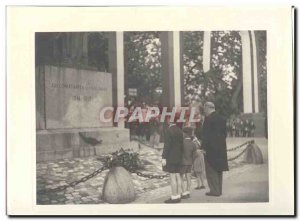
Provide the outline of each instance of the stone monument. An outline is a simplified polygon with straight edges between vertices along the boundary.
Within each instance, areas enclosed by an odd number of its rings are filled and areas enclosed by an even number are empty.
[[[45,65],[36,67],[36,125],[37,133],[36,138],[37,162],[51,160],[87,156],[112,152],[122,147],[124,148],[129,147],[129,133],[128,129],[113,126],[113,122],[104,123],[100,122],[99,115],[102,108],[108,106],[113,106],[112,73],[100,72],[92,70],[85,70],[73,68]]]

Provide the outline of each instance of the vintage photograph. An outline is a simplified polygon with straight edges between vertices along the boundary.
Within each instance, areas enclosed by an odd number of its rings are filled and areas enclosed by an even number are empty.
[[[197,30],[185,31],[154,31],[34,32],[35,60],[36,173],[36,205],[108,204],[178,204],[201,203],[269,203],[268,127],[267,70],[268,63],[267,38],[270,37],[267,30]]]

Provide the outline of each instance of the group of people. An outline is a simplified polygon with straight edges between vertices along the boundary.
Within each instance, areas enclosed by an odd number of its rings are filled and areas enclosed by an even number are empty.
[[[222,176],[223,172],[228,170],[226,139],[226,122],[215,110],[215,105],[211,102],[206,102],[203,108],[204,116],[200,122],[200,123],[194,126],[186,126],[181,129],[175,122],[171,122],[167,119],[168,128],[165,132],[164,139],[164,146],[162,156],[162,162],[163,170],[169,173],[170,175],[171,197],[164,202],[167,203],[179,203],[183,199],[187,199],[191,197],[191,178],[192,166],[197,178],[197,185],[196,189],[204,189],[204,174],[205,172],[209,191],[205,194],[208,196],[222,196]],[[200,114],[203,115],[199,109]]]
[[[130,135],[132,140],[138,139],[138,140],[143,142],[150,141],[148,142],[152,145],[151,146],[155,147],[159,146],[160,139],[163,132],[163,124],[159,122],[158,116],[157,118],[153,118],[148,122],[140,122],[137,120],[128,124],[127,127],[130,128]],[[160,107],[157,103],[153,104],[148,104],[145,102],[133,102],[129,107],[129,112],[128,117],[130,116],[133,111],[136,107],[140,107],[143,113],[147,113],[146,112],[149,107]]]
[[[233,116],[232,118],[227,121],[227,124],[226,122],[228,136],[233,137],[254,137],[254,133],[256,128],[253,120],[251,119],[243,119],[239,117],[234,118]]]

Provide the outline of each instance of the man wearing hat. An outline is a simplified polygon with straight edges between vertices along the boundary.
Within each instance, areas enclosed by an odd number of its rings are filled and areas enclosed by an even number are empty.
[[[205,156],[205,165],[208,187],[209,185],[210,192],[206,193],[206,195],[211,196],[218,196],[222,195],[222,177],[223,171],[228,171],[227,151],[226,144],[226,122],[215,110],[215,105],[211,102],[206,102],[204,105],[204,109],[205,119],[202,128],[201,140],[202,140],[203,147],[206,153]]]

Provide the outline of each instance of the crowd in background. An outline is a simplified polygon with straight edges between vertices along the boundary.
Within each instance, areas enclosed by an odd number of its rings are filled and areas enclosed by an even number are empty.
[[[126,127],[130,129],[130,134],[131,140],[138,140],[144,142],[149,142],[151,146],[155,147],[159,145],[159,143],[163,141],[164,124],[160,122],[159,117],[150,119],[150,122],[139,122],[137,119],[135,122],[127,123]],[[228,119],[226,124],[227,128],[227,137],[254,137],[255,125],[253,119],[244,119],[239,116],[233,115]],[[128,116],[130,116],[132,111],[137,107],[141,107],[142,113],[146,114],[148,107],[157,107],[162,111],[162,107],[157,103],[147,103],[144,101],[132,101],[129,107],[129,112]]]
[[[156,118],[151,118],[149,122],[140,122],[137,120],[133,122],[129,123],[127,123],[127,126],[130,130],[130,134],[131,140],[135,140],[137,139],[142,142],[149,141],[150,145],[154,147],[158,146],[161,139],[163,135],[163,123],[160,122],[159,117],[154,117]],[[131,103],[129,107],[129,112],[128,117],[132,115],[131,114],[136,107],[141,107],[142,114],[145,115],[149,107],[158,107],[162,111],[162,107],[157,103],[149,103],[136,101]]]
[[[230,137],[254,137],[255,128],[256,128],[253,120],[251,119],[243,119],[240,117],[233,116],[229,119],[228,119],[226,124],[227,128],[227,136]]]

